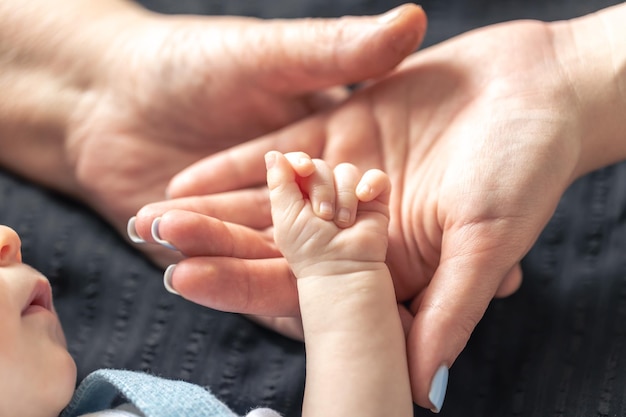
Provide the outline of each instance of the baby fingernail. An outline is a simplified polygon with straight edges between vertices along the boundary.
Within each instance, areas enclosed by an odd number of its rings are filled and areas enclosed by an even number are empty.
[[[173,288],[172,283],[172,278],[174,270],[176,266],[176,264],[171,264],[173,265],[169,265],[164,273],[163,278],[164,287],[165,287],[167,291],[171,293],[177,295],[181,295]]]
[[[269,152],[265,154],[265,162],[266,168],[267,170],[271,169],[274,165],[276,160],[276,154],[273,152]]]
[[[443,365],[438,368],[435,374],[432,381],[429,393],[429,399],[432,405],[431,411],[435,413],[439,413],[442,407],[445,397],[447,388],[449,371],[447,366]]]
[[[361,184],[356,191],[356,194],[361,197],[363,197],[367,196],[372,192],[372,188],[367,184]]]
[[[154,240],[161,245],[169,249],[173,250],[177,250],[172,244],[165,240],[161,239],[161,238],[158,231],[161,219],[160,217],[154,219],[152,224],[151,227],[151,233]]]
[[[319,208],[320,214],[325,215],[332,215],[333,213],[333,205],[329,202],[328,202],[324,201],[326,202],[321,202]]]
[[[338,212],[337,217],[337,221],[343,223],[348,223],[350,220],[350,210],[346,208],[341,208]]]
[[[145,240],[144,240],[137,234],[136,229],[135,223],[136,221],[136,217],[134,216],[129,219],[129,220],[127,224],[127,234],[130,240],[134,243],[145,243]]]

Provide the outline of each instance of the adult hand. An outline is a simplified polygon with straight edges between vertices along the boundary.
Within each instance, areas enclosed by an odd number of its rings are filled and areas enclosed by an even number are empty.
[[[606,38],[607,15],[551,25],[537,22],[514,22],[475,31],[416,54],[393,74],[361,90],[341,106],[259,140],[216,155],[180,174],[169,186],[173,195],[180,195],[177,186],[185,177],[193,177],[199,193],[216,193],[260,184],[263,179],[263,153],[271,148],[286,152],[300,150],[334,163],[349,161],[363,169],[380,168],[388,173],[392,181],[390,238],[387,262],[393,274],[398,299],[408,304],[414,316],[408,337],[408,350],[414,400],[424,407],[438,406],[447,371],[463,348],[493,297],[512,294],[522,282],[519,263],[548,221],[568,184],[587,171],[626,157],[626,148],[620,140],[625,103],[619,86],[626,85],[622,71],[616,73]],[[259,234],[253,228],[224,223],[228,228],[209,227],[216,242],[228,242],[228,247],[211,247],[189,261],[195,268],[177,268],[172,283],[183,295],[208,306],[278,315],[297,314],[297,306],[283,300],[291,296],[289,270],[277,258],[261,262],[250,237]],[[260,215],[267,212],[257,198],[251,210]],[[160,232],[175,235],[174,220]],[[204,208],[207,214],[220,217],[221,212]],[[157,205],[145,209],[156,213],[163,208]],[[245,295],[236,294],[233,288],[246,288]],[[240,191],[237,197],[246,202],[246,192]],[[207,197],[217,202],[220,194]],[[581,62],[581,53],[589,58]],[[237,247],[237,255],[228,250]]]
[[[0,22],[6,21],[6,43],[13,42],[14,51],[0,62],[6,70],[0,78],[5,104],[10,97],[12,106],[0,106],[0,144],[6,141],[0,161],[3,165],[41,183],[76,196],[88,203],[121,231],[125,231],[127,219],[144,204],[164,198],[167,183],[175,173],[203,157],[274,130],[338,102],[348,95],[342,86],[382,75],[394,67],[419,45],[425,30],[425,15],[417,5],[404,5],[382,16],[282,21],[265,21],[248,18],[157,15],[135,7],[129,2],[104,1],[95,10],[79,1],[67,0],[51,8],[46,1],[28,0],[29,8],[7,3],[0,7]],[[26,24],[40,8],[47,9],[46,25]],[[55,80],[39,89],[32,84],[48,77]],[[57,177],[68,171],[70,180],[61,184]],[[50,137],[61,135],[62,143],[57,146]],[[38,93],[36,100],[26,93],[27,88]],[[43,109],[29,111],[38,102]],[[34,153],[35,146],[42,146],[42,152]],[[68,79],[72,87],[64,89]]]

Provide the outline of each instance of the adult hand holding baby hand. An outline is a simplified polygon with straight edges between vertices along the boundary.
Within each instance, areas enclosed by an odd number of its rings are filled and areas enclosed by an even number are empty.
[[[520,263],[551,216],[563,192],[572,181],[587,172],[626,157],[620,135],[624,105],[619,86],[625,83],[613,70],[614,57],[598,26],[609,27],[618,34],[620,19],[626,9],[622,6],[577,21],[549,24],[538,22],[514,22],[478,30],[416,54],[395,72],[357,92],[341,106],[250,143],[223,152],[178,175],[173,186],[183,177],[194,176],[198,193],[220,193],[260,184],[264,174],[261,155],[271,148],[286,152],[298,150],[322,157],[332,165],[348,160],[363,170],[379,167],[388,173],[393,185],[388,263],[393,275],[398,300],[407,303],[415,316],[407,339],[414,401],[427,408],[439,405],[444,376],[463,348],[493,297],[510,295],[521,283]],[[214,267],[210,280],[197,279],[194,293],[190,285],[183,294],[206,305],[231,302],[251,313],[290,315],[298,313],[293,303],[267,304],[267,294],[280,298],[290,292],[287,267],[275,259],[259,268],[259,260],[252,256],[235,260],[242,275],[224,277],[253,289],[242,304],[218,283],[220,271],[233,271],[223,259],[207,256],[202,261]],[[189,283],[194,275],[179,274],[178,283]],[[581,53],[588,57],[581,66]]]

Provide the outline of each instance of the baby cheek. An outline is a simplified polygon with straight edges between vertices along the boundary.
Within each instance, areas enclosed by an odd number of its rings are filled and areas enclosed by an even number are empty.
[[[0,331],[4,331],[0,340],[0,416],[57,417],[70,401],[76,387],[76,364],[67,350],[65,338],[59,323],[51,318],[34,315],[23,319],[17,325],[9,326],[4,323],[0,324]]]
[[[32,403],[39,403],[40,407],[36,410],[47,410],[48,414],[42,414],[41,417],[57,417],[60,413],[69,403],[74,393],[76,382],[76,366],[74,361],[65,346],[65,338],[61,344],[57,338],[57,340],[50,338],[47,343],[41,343],[42,350],[38,353],[39,357],[39,362],[30,359],[35,365],[31,369],[33,377],[30,382],[30,388],[33,392]]]
[[[24,362],[24,358],[22,354],[18,353],[20,350],[20,341],[18,335],[14,332],[8,332],[7,326],[0,326],[0,331],[2,331],[2,338],[0,338],[0,415],[28,415],[23,413],[28,410],[30,400],[31,402],[30,393],[33,388],[29,383],[28,370],[29,364]]]
[[[43,387],[45,399],[47,403],[46,410],[53,410],[49,417],[57,417],[61,412],[70,402],[74,393],[76,385],[76,366],[74,361],[66,350],[60,351],[57,358],[50,360],[55,360],[57,364],[56,369],[52,372],[56,375],[49,379],[47,384]]]

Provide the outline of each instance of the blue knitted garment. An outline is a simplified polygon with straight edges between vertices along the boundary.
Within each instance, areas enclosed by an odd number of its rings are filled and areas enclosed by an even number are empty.
[[[113,370],[105,369],[96,371],[90,374],[82,381],[69,405],[62,413],[60,417],[77,417],[84,414],[108,409],[113,406],[113,401],[121,394],[147,417],[239,417],[208,391],[200,386],[181,381],[170,380],[157,377],[144,373],[122,370]]]

